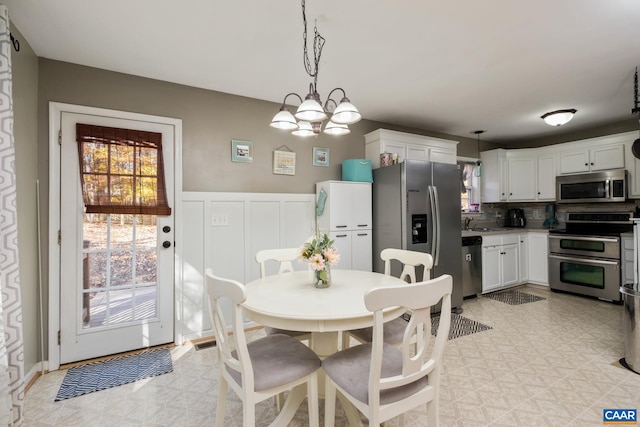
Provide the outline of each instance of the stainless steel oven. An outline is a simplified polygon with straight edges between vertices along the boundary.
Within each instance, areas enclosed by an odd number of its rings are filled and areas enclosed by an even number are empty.
[[[551,289],[559,290],[591,296],[610,301],[620,301],[619,289],[621,281],[620,262],[620,237],[590,237],[565,235],[567,236],[549,235],[549,277]],[[602,258],[597,255],[614,255],[615,257]]]
[[[632,213],[569,213],[566,229],[550,231],[549,242],[549,283],[552,290],[562,291],[595,297],[600,299],[619,303],[622,299],[619,290],[621,283],[620,233],[633,230]]]

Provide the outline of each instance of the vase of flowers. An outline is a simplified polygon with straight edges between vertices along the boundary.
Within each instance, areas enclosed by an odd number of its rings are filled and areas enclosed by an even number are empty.
[[[312,236],[306,241],[301,249],[301,259],[309,262],[314,274],[314,283],[317,288],[328,288],[331,284],[331,273],[330,266],[338,264],[340,257],[336,249],[332,246],[334,241],[325,233]]]

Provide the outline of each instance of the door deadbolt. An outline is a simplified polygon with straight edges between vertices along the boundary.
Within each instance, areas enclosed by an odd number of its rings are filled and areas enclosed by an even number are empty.
[[[168,241],[164,241],[162,244],[163,247],[165,248],[169,248],[171,245],[172,244]]]
[[[163,227],[162,230],[165,233],[169,233],[171,231],[171,227],[167,225]]]

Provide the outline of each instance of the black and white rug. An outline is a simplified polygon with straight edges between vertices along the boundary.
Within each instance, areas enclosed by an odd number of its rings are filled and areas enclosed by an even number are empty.
[[[448,340],[449,340],[479,332],[492,329],[492,327],[454,313],[451,316],[451,323]],[[431,330],[434,337],[436,333],[439,324],[440,316],[436,316],[431,318],[432,322]]]
[[[484,294],[483,297],[488,298],[505,303],[512,305],[516,305],[533,302],[541,300],[545,300],[546,298],[530,294],[516,290],[509,290],[505,291],[501,291]]]
[[[173,366],[169,349],[164,348],[145,351],[137,354],[124,356],[79,366],[69,369],[54,401],[59,401],[101,390],[168,373],[173,371]]]

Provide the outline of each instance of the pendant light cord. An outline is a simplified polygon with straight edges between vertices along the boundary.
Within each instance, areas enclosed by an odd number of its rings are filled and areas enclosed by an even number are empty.
[[[640,111],[638,97],[638,71],[636,66],[635,70],[634,81],[634,108],[632,109],[632,113],[639,113]]]

